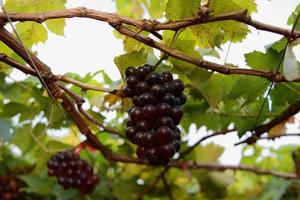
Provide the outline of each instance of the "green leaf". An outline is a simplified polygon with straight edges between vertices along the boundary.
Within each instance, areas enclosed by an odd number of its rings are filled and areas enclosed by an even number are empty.
[[[56,10],[61,10],[65,8],[65,5],[67,0],[46,0],[48,1],[40,0],[6,0],[6,1],[5,5],[7,10],[11,12],[33,13],[43,12],[47,11]]]
[[[8,141],[9,141],[12,135],[11,136],[10,130],[12,126],[11,125],[10,121],[6,119],[2,119],[4,118],[0,119],[0,131],[1,129],[0,136],[0,142],[1,140]]]
[[[239,22],[237,22],[229,20],[229,21],[214,22],[203,24],[198,25],[190,27],[190,28],[195,35],[197,39],[197,43],[200,47],[205,48],[209,48],[218,47],[222,44],[226,43],[227,41],[238,42],[242,41],[246,36],[249,30],[248,29],[246,25]]]
[[[139,1],[125,0],[116,0],[116,6],[118,14],[123,15],[121,16],[126,16],[136,18],[142,18],[143,13],[144,13],[141,3],[137,2]]]
[[[1,114],[2,117],[12,117],[20,113],[29,111],[30,109],[30,108],[22,104],[18,103],[9,103],[4,105],[3,110]]]
[[[32,138],[33,131],[30,125],[23,125],[25,126],[15,129],[15,130],[12,137],[12,143],[19,147],[22,151],[24,155],[26,152],[27,154],[28,150],[32,149],[35,145],[33,144],[35,144]]]
[[[232,89],[228,96],[229,98],[234,99],[240,98],[243,97],[245,98],[245,102],[244,105],[248,104],[254,101],[260,96],[262,96],[267,87],[269,83],[267,80],[258,77],[254,77],[251,76],[247,77],[242,77],[238,80],[236,84]]]
[[[173,21],[178,20],[179,20],[196,15],[198,14],[200,5],[200,0],[189,0],[188,4],[185,0],[168,0],[166,11],[166,18]]]
[[[24,103],[24,99],[21,98],[21,93],[22,95],[21,89],[19,84],[15,83],[14,84],[8,85],[4,85],[4,87],[1,87],[0,85],[0,91],[5,97],[11,101],[20,103]]]
[[[269,49],[266,54],[258,51],[254,51],[245,55],[246,62],[248,66],[249,66],[253,69],[264,70],[274,70],[277,68],[280,61],[281,54],[280,54],[276,51],[272,49]],[[281,48],[277,46],[277,47],[275,46],[275,48]]]
[[[256,199],[259,200],[281,200],[283,195],[291,184],[292,184],[292,182],[287,180],[282,179],[272,178],[272,180],[271,180],[263,191],[261,195]]]
[[[31,47],[34,45],[39,43],[40,42],[45,43],[48,38],[47,30],[46,30],[44,26],[35,22],[21,22],[16,25],[16,29],[22,41],[27,48]]]
[[[191,157],[194,157],[193,161],[194,160],[197,162],[206,162],[208,163],[217,162],[218,159],[222,154],[224,150],[225,149],[221,146],[216,144],[210,143],[204,146],[197,146],[194,150],[192,155],[191,153]]]
[[[122,76],[123,77],[124,77],[125,71],[128,66],[139,66],[146,63],[147,59],[147,53],[146,53],[142,51],[136,51],[134,52],[133,52],[125,54],[115,57],[114,61],[118,68]]]
[[[149,0],[151,1],[147,1],[149,2],[145,4],[146,8],[147,8],[152,19],[155,19],[163,17],[163,15],[165,11],[168,0]]]
[[[256,12],[256,5],[254,1],[252,0],[225,0],[227,1],[219,0],[210,0],[210,2],[209,7],[212,12],[212,14],[216,15],[217,14],[226,13],[241,10],[246,9],[251,12],[252,11]]]
[[[51,182],[49,181],[47,181],[47,179],[35,176],[33,176],[29,174],[30,175],[21,175],[20,178],[29,186],[24,189],[28,192],[30,192],[37,193],[43,195],[47,195],[51,194],[51,189],[53,188],[49,185],[51,185]]]
[[[64,28],[66,24],[65,19],[51,19],[53,20],[48,20],[44,23],[46,24],[48,29],[52,32],[58,35],[63,36],[64,36]]]

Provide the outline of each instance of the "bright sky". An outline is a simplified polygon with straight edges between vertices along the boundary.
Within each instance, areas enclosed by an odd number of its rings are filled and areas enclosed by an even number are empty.
[[[44,44],[37,45],[34,49],[38,50],[40,59],[47,63],[55,74],[63,74],[69,72],[75,72],[83,75],[89,72],[94,72],[98,70],[103,69],[115,80],[119,78],[119,73],[113,61],[114,57],[123,53],[122,41],[117,39],[113,36],[112,29],[108,24],[88,19],[68,19],[65,31],[65,37],[60,37],[50,33],[48,41]],[[274,0],[270,1],[262,0],[256,0],[258,7],[258,12],[252,16],[256,20],[282,27],[291,28],[285,24],[288,17],[298,4],[300,0]],[[262,31],[258,31],[250,27],[251,33],[242,43],[234,44],[231,46],[227,62],[241,66],[245,66],[244,58],[243,54],[255,50],[264,51],[264,46],[273,42],[282,37],[279,35]],[[216,137],[206,142],[214,142],[220,144],[225,147],[225,152],[221,158],[221,162],[229,164],[237,164],[240,158],[241,146],[235,147],[232,145],[239,140],[234,133],[224,136]],[[72,8],[82,6],[108,12],[115,12],[114,2],[110,0],[77,0],[75,1],[68,1],[67,7]],[[259,141],[260,145],[277,147],[283,144],[300,144],[299,138],[288,137],[275,140],[275,142]],[[203,127],[197,132],[195,127],[190,129],[191,144],[208,133]],[[229,44],[225,44],[220,52],[221,58],[220,60],[208,58],[214,62],[223,63]],[[298,123],[289,127],[289,132],[300,132],[300,125]],[[298,47],[293,50],[300,61],[300,47]],[[17,72],[13,74],[18,77],[23,77],[21,73]]]

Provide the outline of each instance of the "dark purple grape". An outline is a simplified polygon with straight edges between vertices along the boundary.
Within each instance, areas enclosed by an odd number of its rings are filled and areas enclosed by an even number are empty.
[[[163,102],[167,103],[171,106],[173,106],[174,105],[176,101],[176,97],[171,93],[166,93],[161,100]]]
[[[185,87],[183,83],[180,79],[175,79],[177,80],[173,80],[172,83],[174,89],[173,92],[174,94],[179,95],[184,91],[184,87]]]
[[[160,98],[164,95],[165,91],[164,87],[162,85],[156,84],[157,85],[153,85],[150,90],[150,91],[156,98]]]
[[[173,122],[171,118],[167,116],[164,116],[159,118],[155,121],[154,128],[156,129],[160,127],[161,126],[169,126],[167,127],[172,128],[174,127]]]
[[[136,95],[132,97],[132,101],[134,105],[139,107],[143,105],[142,104],[139,96]]]
[[[126,68],[125,73],[126,77],[129,77],[131,75],[135,75],[136,73],[136,68],[131,66],[130,66]]]
[[[160,154],[163,158],[168,159],[172,158],[176,152],[176,150],[173,144],[171,143],[167,143],[169,144],[165,144],[158,147],[159,156]]]
[[[161,76],[161,80],[164,82],[169,82],[173,80],[173,77],[171,72],[165,71],[167,72],[162,72],[160,76]]]
[[[138,77],[134,75],[129,75],[131,76],[127,77],[126,82],[127,82],[127,86],[131,89],[135,89],[136,85],[140,82],[139,81]]]
[[[181,105],[181,101],[179,97],[175,97],[174,105]]]
[[[179,106],[173,106],[172,108],[172,112],[171,116],[174,121],[176,121],[181,120],[181,119],[183,116],[183,111],[181,107]]]
[[[152,93],[148,93],[148,92],[146,93],[142,93],[144,94],[140,95],[141,104],[143,105],[152,104],[156,104],[157,102],[156,98],[155,97]]]
[[[136,123],[136,128],[140,131],[146,131],[150,129],[151,128],[151,124],[147,121],[145,120],[141,120]]]
[[[126,126],[128,127],[136,125],[135,124],[131,118],[130,117],[127,119]]]
[[[143,114],[145,118],[145,119],[150,120],[154,118],[155,118],[156,114],[156,106],[149,104],[147,105],[142,108]]]
[[[139,146],[144,146],[144,144],[143,137],[144,133],[145,132],[141,131],[137,133],[136,134],[132,142],[135,144],[137,144]]]
[[[134,107],[130,112],[130,116],[133,121],[134,122],[138,122],[140,120],[144,119],[142,108],[138,107]]]
[[[166,103],[159,103],[159,105],[158,103],[156,107],[157,109],[157,116],[168,116],[172,114],[172,109],[170,105]]]
[[[143,67],[149,72],[155,71],[154,70],[154,66],[148,64],[144,64]]]
[[[174,88],[175,90],[173,82],[166,82],[165,84],[164,82],[163,88],[164,86],[165,93],[174,93]]]
[[[150,148],[149,147],[146,151],[146,156],[148,160],[151,164],[155,164],[157,161],[159,157],[158,158],[158,153],[156,148],[154,147]]]
[[[132,97],[134,94],[135,93],[134,90],[130,89],[129,87],[125,87],[123,90],[124,96],[127,97]]]
[[[133,139],[138,131],[136,127],[134,126],[130,126],[132,127],[128,127],[126,130],[125,134],[128,139],[133,140]]]
[[[151,85],[157,84],[159,81],[159,74],[155,72],[151,72],[146,76],[145,80]]]
[[[138,146],[137,149],[136,153],[139,158],[142,159],[146,159],[147,158],[146,155],[146,148],[141,146]]]
[[[152,130],[148,130],[150,131],[146,131],[143,136],[143,142],[146,147],[151,147],[155,145],[156,144],[157,144],[154,138],[154,131]]]
[[[146,77],[149,72],[150,72],[148,68],[144,67],[139,67],[138,69],[137,67],[136,73],[137,77],[141,80],[142,80]]]
[[[139,95],[143,93],[148,92],[150,90],[150,86],[147,82],[143,81],[142,81],[138,83],[137,84],[135,88],[136,93]]]
[[[181,103],[180,104],[182,105],[186,103],[187,99],[186,95],[182,93],[179,95],[179,98]]]
[[[179,140],[173,140],[172,143],[177,153],[179,151],[181,147],[180,142]]]
[[[181,132],[179,128],[177,127],[175,127],[174,130],[173,135],[173,139],[180,140],[181,139],[181,135],[180,137],[181,133]]]
[[[173,130],[166,126],[163,126],[159,127],[156,131],[154,135],[155,139],[156,140],[157,140],[159,144],[165,144],[171,141],[172,139],[173,134]]]

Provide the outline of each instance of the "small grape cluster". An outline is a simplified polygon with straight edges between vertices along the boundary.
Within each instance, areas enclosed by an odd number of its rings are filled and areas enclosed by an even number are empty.
[[[129,111],[129,117],[127,123],[126,136],[130,141],[138,146],[137,151],[137,156],[142,159],[147,159],[152,165],[166,165],[169,161],[180,148],[180,131],[177,126],[183,116],[183,111],[181,107],[186,101],[186,96],[182,93],[185,87],[182,81],[178,79],[173,79],[173,75],[167,71],[160,74],[154,71],[154,67],[146,64],[146,65],[136,68],[132,67],[128,67],[125,72],[127,85],[123,90],[124,96],[132,99],[134,106]]]
[[[20,185],[20,181],[12,177],[8,176],[0,176],[0,199],[3,200],[15,200],[20,199],[20,190],[19,192]]]
[[[93,169],[87,162],[83,160],[76,154],[70,150],[60,152],[55,155],[51,157],[47,164],[48,168],[48,176],[56,176],[58,179],[58,183],[64,187],[64,189],[74,188],[78,189],[81,193],[85,194],[89,194],[93,191],[95,186],[99,183],[99,177],[93,173]]]

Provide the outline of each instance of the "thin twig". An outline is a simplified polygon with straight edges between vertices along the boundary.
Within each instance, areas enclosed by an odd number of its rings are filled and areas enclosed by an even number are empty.
[[[214,133],[203,137],[199,140],[193,145],[191,146],[181,153],[178,159],[183,157],[190,153],[190,152],[202,142],[205,140],[210,139],[208,138],[214,137],[220,135],[224,135],[231,132],[236,131],[236,129],[228,129],[226,130],[225,130],[217,132]]]
[[[165,189],[168,195],[169,199],[170,200],[174,200],[171,189],[169,185],[165,176],[165,173],[162,177],[163,182],[164,186]]]

